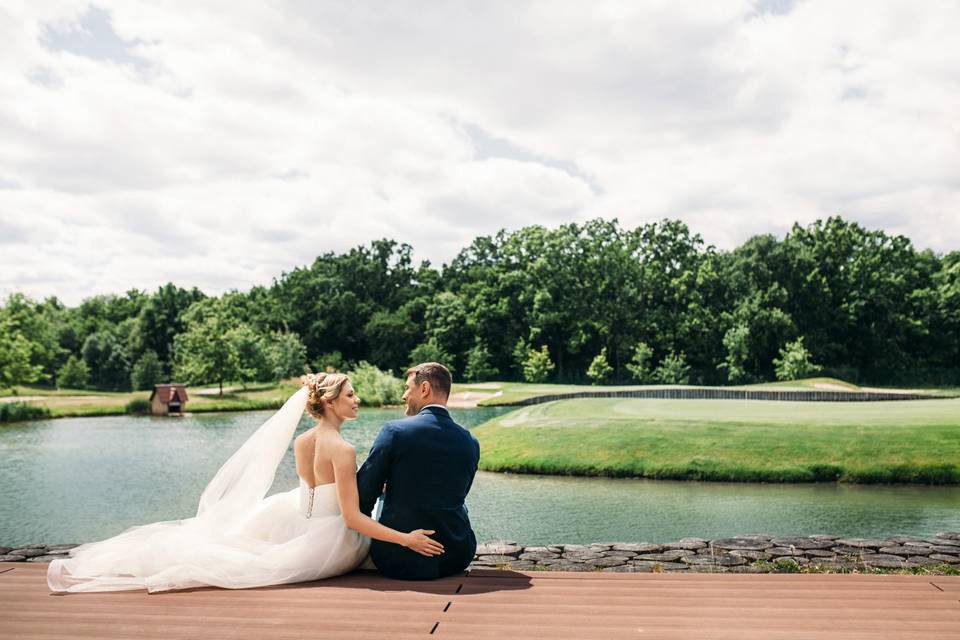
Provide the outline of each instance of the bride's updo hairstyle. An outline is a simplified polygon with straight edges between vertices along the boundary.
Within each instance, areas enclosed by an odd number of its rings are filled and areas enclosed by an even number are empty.
[[[330,373],[322,372],[315,374],[307,374],[301,378],[302,384],[307,387],[308,391],[306,410],[310,415],[318,420],[322,418],[324,411],[323,401],[331,401],[339,397],[344,385],[349,379],[347,375],[342,373]]]

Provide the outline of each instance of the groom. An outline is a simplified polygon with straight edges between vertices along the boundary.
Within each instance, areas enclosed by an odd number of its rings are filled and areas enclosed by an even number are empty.
[[[446,406],[452,383],[450,371],[440,363],[423,363],[408,370],[403,397],[407,418],[389,422],[382,428],[357,476],[361,511],[370,514],[377,499],[385,489],[380,523],[400,531],[409,531],[420,528],[436,531],[432,537],[443,545],[444,551],[440,556],[426,557],[399,545],[373,540],[371,544],[371,558],[381,573],[388,577],[412,580],[438,578],[463,571],[473,559],[477,541],[471,527],[464,501],[470,489],[479,461],[479,444],[471,434],[452,420]]]

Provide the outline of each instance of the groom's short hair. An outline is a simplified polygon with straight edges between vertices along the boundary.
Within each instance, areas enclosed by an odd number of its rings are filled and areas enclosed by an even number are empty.
[[[414,384],[418,385],[425,380],[429,382],[432,390],[437,394],[449,397],[452,385],[452,376],[448,368],[440,363],[431,362],[416,365],[408,369],[406,373],[407,377],[412,374],[415,375]]]

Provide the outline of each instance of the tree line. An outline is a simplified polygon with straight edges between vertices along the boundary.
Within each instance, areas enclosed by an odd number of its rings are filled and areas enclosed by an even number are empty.
[[[172,378],[191,384],[276,380],[310,370],[349,369],[363,362],[397,374],[414,362],[436,360],[449,364],[458,380],[512,380],[615,383],[638,382],[725,384],[792,378],[817,372],[860,383],[960,385],[960,252],[917,251],[908,238],[832,217],[805,226],[795,225],[784,238],[758,234],[731,251],[718,251],[678,220],[665,220],[628,229],[604,219],[550,228],[535,226],[479,237],[439,270],[426,261],[414,265],[411,246],[384,239],[340,253],[323,253],[310,264],[280,275],[270,285],[213,296],[167,283],[152,293],[137,290],[88,298],[71,308],[53,297],[38,302],[16,292],[0,308],[0,386],[35,383],[107,390],[143,389]]]

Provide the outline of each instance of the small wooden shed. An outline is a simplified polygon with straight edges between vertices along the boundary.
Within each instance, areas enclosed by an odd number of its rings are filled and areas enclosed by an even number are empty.
[[[169,383],[171,384],[156,384],[150,396],[151,410],[151,414],[158,415],[182,414],[187,401],[187,396],[184,384]]]

